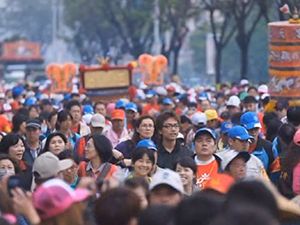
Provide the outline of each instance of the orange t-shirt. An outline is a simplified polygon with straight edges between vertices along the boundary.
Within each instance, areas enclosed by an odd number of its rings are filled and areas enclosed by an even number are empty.
[[[7,119],[5,115],[0,115],[0,130],[1,132],[10,133],[12,130],[12,126],[8,119]]]
[[[197,165],[197,170],[196,181],[197,179],[196,183],[199,187],[201,190],[205,189],[207,182],[214,177],[217,176],[218,172],[218,164],[216,160],[214,160],[208,164],[204,165]]]

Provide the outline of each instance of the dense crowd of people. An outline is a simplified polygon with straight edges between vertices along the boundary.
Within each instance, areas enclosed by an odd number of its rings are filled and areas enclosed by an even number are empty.
[[[54,94],[40,91],[38,87],[28,85],[19,85],[5,91],[0,97],[0,224],[37,225],[63,225],[67,224],[80,225],[192,225],[196,224],[211,225],[260,224],[271,225],[284,224],[289,225],[300,224],[300,106],[293,106],[289,100],[282,97],[275,100],[270,97],[267,85],[251,86],[247,80],[243,80],[238,84],[223,84],[218,87],[186,88],[174,82],[165,86],[137,88],[131,86],[127,98],[108,101],[92,100],[83,93]]]

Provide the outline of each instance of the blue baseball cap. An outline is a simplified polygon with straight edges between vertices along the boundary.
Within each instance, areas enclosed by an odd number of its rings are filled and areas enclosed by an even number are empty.
[[[200,135],[205,134],[209,134],[215,141],[217,138],[216,134],[212,129],[208,128],[204,127],[205,128],[201,128],[196,131],[194,139],[195,141]]]
[[[12,94],[14,98],[19,96],[23,94],[25,90],[23,86],[16,86],[12,88]]]
[[[117,109],[123,109],[121,108],[125,109],[127,103],[123,100],[121,99],[120,99],[116,102],[115,107]]]
[[[136,148],[146,148],[152,150],[157,151],[157,147],[155,143],[150,139],[145,139],[141,140],[137,143]]]
[[[94,112],[94,110],[92,106],[93,105],[87,104],[83,106],[83,110],[84,114],[93,114]]]
[[[162,102],[162,104],[167,105],[172,105],[173,103],[173,101],[169,98],[164,98]]]
[[[150,98],[156,95],[157,94],[154,90],[150,90],[146,93],[146,97],[149,98]]]
[[[126,112],[128,110],[134,111],[132,112],[137,112],[138,110],[137,105],[135,103],[131,102],[130,102],[128,103],[127,103],[125,108]]]
[[[223,134],[227,134],[229,130],[233,127],[233,124],[230,122],[224,122],[222,123],[221,124],[221,133]]]
[[[32,106],[37,104],[37,98],[35,97],[30,97],[26,99],[24,103],[25,106]]]
[[[208,93],[206,92],[202,92],[198,95],[198,99],[201,100],[205,100],[209,99]]]
[[[229,128],[228,135],[229,137],[234,139],[238,139],[243,141],[253,139],[253,137],[249,135],[249,134],[245,127],[243,127],[238,125],[236,126],[235,126],[230,129]]]
[[[248,130],[255,128],[261,128],[261,126],[260,122],[256,113],[252,112],[247,112],[243,114],[242,115],[240,119],[240,124],[246,128]]]

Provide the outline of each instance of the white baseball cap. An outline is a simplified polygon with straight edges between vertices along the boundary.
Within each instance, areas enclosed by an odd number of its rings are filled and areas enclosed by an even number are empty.
[[[169,169],[163,169],[159,170],[153,175],[152,180],[149,188],[151,192],[154,188],[155,188],[160,185],[167,185],[176,190],[182,194],[184,194],[184,190],[182,182],[180,178],[179,174]]]
[[[231,106],[240,107],[241,100],[240,100],[238,96],[234,95],[230,97],[226,104],[226,106]]]
[[[250,158],[250,154],[247,152],[238,152],[234,150],[230,150],[223,154],[222,153],[222,157],[221,166],[222,170],[225,170],[226,168],[234,159],[238,158],[242,158],[246,163]]]
[[[263,84],[259,86],[258,89],[258,93],[263,94],[269,93],[268,92],[268,86],[264,84]]]
[[[93,115],[92,115],[90,123],[92,127],[100,127],[104,128],[105,126],[105,117],[102,115],[98,113],[97,113]]]
[[[199,124],[206,125],[207,123],[207,118],[205,114],[206,113],[201,112],[197,112],[193,114],[191,118],[191,120],[192,124],[196,126],[201,125]]]

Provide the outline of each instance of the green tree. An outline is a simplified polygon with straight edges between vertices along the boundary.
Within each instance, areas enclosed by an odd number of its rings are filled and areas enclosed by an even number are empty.
[[[191,21],[196,19],[199,14],[199,5],[197,1],[189,0],[159,0],[160,10],[160,29],[162,33],[161,38],[161,53],[167,57],[173,63],[172,68],[172,74],[177,74],[178,68],[178,59],[180,51],[188,34],[190,30],[188,25]],[[169,35],[169,38],[165,37]],[[165,34],[170,34],[166,36]]]
[[[67,24],[72,27],[75,32],[75,36],[76,44],[83,58],[86,58],[86,61],[91,61],[97,55],[101,54],[105,55],[109,52],[111,45],[117,48],[120,54],[129,54],[136,58],[141,54],[145,52],[150,52],[153,39],[152,33],[153,27],[151,16],[153,8],[152,1],[141,1],[137,0],[133,1],[125,1],[113,0],[109,1],[101,0],[92,0],[88,1],[82,0],[65,0],[66,20]]]
[[[10,0],[6,8],[2,12],[2,18],[5,28],[13,35],[24,37],[32,41],[37,41],[46,44],[51,41],[52,22],[51,24],[51,9],[50,5],[48,1],[34,0],[28,0],[24,1],[20,0]]]
[[[261,18],[265,18],[268,22],[268,16],[269,0],[232,0],[232,9],[235,21],[237,27],[237,31],[235,39],[238,46],[240,50],[240,55],[241,69],[240,71],[241,75],[241,79],[247,78],[248,68],[248,57],[250,42],[252,37],[259,22]]]
[[[234,23],[232,11],[231,6],[232,0],[203,0],[203,7],[209,14],[209,22],[211,29],[216,50],[215,63],[215,71],[216,69],[215,79],[216,83],[220,83],[221,81],[222,54],[224,49],[234,34],[236,29],[236,24]]]

